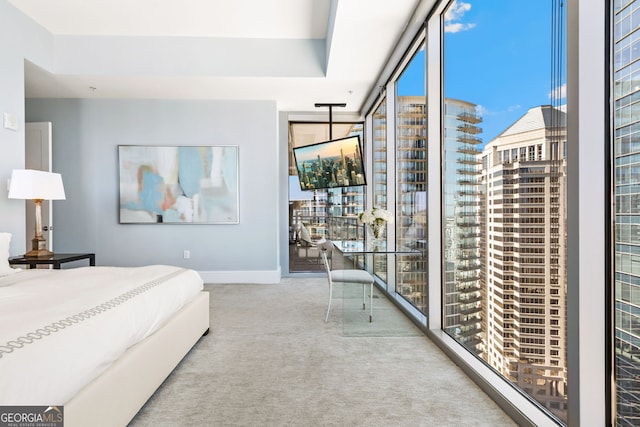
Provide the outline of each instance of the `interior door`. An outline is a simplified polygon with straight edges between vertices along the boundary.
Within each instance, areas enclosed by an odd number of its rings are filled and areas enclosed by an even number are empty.
[[[26,123],[25,130],[25,168],[30,169],[52,172],[52,126],[51,122],[37,122],[33,123]],[[43,201],[41,209],[42,218],[43,236],[46,240],[48,250],[53,250],[53,234],[52,230],[53,218],[53,212],[51,208],[51,201]],[[33,201],[27,199],[26,204],[26,245],[27,251],[31,249],[32,245],[32,240],[35,235],[35,205]]]

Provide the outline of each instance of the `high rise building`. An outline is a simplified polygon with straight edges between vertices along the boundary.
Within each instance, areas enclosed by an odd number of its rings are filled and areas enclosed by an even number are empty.
[[[640,326],[640,254],[640,142],[639,138],[640,118],[637,113],[638,83],[640,64],[637,60],[638,13],[640,1],[616,1],[614,5],[613,60],[613,135],[614,139],[613,162],[614,173],[612,178],[615,200],[614,267],[615,321],[613,339],[614,349],[616,424],[620,426],[640,426]]]
[[[444,105],[443,182],[443,211],[444,233],[443,244],[444,329],[474,353],[482,355],[481,297],[480,274],[481,269],[479,212],[481,199],[479,185],[480,168],[479,147],[482,141],[478,135],[483,131],[479,126],[481,119],[476,113],[475,104],[460,100],[446,99]]]
[[[387,180],[387,145],[387,119],[386,114],[387,110],[386,105],[387,99],[383,98],[373,114],[372,119],[372,167],[373,176],[369,177],[369,185],[373,185],[373,206],[384,209],[388,209],[387,198],[387,191],[388,187]],[[388,262],[387,257],[374,257],[373,272],[385,282],[388,282]]]
[[[445,234],[451,238],[445,238],[444,282],[445,296],[445,329],[454,333],[461,342],[477,353],[481,342],[481,310],[478,205],[480,199],[478,191],[480,169],[478,155],[481,151],[477,147],[482,142],[478,135],[482,130],[478,125],[482,120],[476,113],[474,104],[462,100],[446,99],[444,104],[445,112],[444,172],[445,176],[444,207]],[[399,96],[397,108],[397,120],[398,124],[396,146],[398,199],[396,217],[396,232],[399,245],[416,245],[426,247],[427,235],[426,210],[427,167],[426,110],[424,96]],[[426,256],[416,257],[399,257],[397,265],[397,291],[425,314],[427,309],[427,279]]]
[[[483,309],[484,352],[482,356],[490,365],[558,416],[564,417],[566,413],[566,240],[566,134],[565,113],[548,105],[533,108],[497,137],[486,145],[482,154],[481,178],[482,196],[480,215],[482,242],[479,249],[482,260],[481,281]]]
[[[396,213],[395,211],[396,245],[401,246],[425,249],[427,228],[426,219],[427,165],[426,104],[424,96],[398,96],[396,105],[397,125],[395,146],[396,156]],[[396,255],[396,291],[424,314],[427,310],[427,258],[421,255]]]

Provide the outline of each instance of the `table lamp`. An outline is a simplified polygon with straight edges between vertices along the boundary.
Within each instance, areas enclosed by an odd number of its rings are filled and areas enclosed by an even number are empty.
[[[42,229],[41,206],[43,200],[65,200],[65,194],[62,179],[60,174],[36,170],[25,169],[21,170],[13,170],[11,177],[8,198],[15,199],[33,200],[35,204],[35,236],[32,242],[32,250],[23,255],[26,257],[39,258],[50,257],[54,253],[46,249],[46,240],[42,234]]]

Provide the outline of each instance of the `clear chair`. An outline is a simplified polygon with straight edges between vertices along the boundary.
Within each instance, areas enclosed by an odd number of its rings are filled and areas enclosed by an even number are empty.
[[[331,307],[333,288],[333,283],[352,284],[362,284],[363,296],[363,311],[366,307],[366,285],[369,285],[370,295],[369,294],[370,322],[372,322],[372,311],[373,289],[374,278],[371,274],[364,270],[358,269],[348,269],[332,270],[329,261],[329,257],[331,257],[334,246],[333,242],[329,240],[317,242],[317,246],[320,250],[321,256],[327,273],[329,286],[329,299],[327,312],[325,322],[327,322]]]
[[[315,242],[313,242],[309,231],[300,221],[296,226],[296,248],[297,254],[296,261],[300,264],[308,264],[319,265],[320,261],[320,257],[318,249]]]

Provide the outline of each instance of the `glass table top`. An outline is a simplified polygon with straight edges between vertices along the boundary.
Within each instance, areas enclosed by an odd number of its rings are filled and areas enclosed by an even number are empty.
[[[420,254],[424,251],[407,247],[397,246],[394,248],[388,246],[386,241],[376,242],[357,240],[337,240],[332,242],[338,250],[344,254],[365,254],[369,253],[378,254]]]

